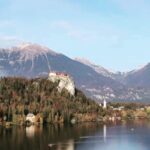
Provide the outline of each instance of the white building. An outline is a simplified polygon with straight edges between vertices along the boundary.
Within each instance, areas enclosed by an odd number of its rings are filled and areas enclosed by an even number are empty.
[[[75,94],[75,85],[73,80],[68,74],[56,72],[51,72],[50,74],[49,72],[49,76],[48,79],[53,82],[59,82],[58,87],[57,87],[59,92],[61,92],[64,87],[70,94],[74,96]]]
[[[26,121],[28,121],[32,124],[36,123],[35,122],[35,115],[31,113],[29,113],[26,117]]]

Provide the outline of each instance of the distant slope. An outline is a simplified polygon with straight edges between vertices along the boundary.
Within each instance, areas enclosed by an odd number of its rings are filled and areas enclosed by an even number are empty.
[[[82,58],[75,58],[75,60],[90,67],[96,72],[101,75],[106,76],[104,77],[108,77],[118,82],[123,83],[124,83],[124,78],[126,74],[127,73],[117,72],[113,72],[99,65],[97,65],[90,61],[86,59]]]
[[[86,59],[82,58],[75,58],[75,60],[84,64],[92,68],[94,69],[92,70],[94,70],[98,73],[106,77],[114,78],[113,77],[114,75],[115,74],[101,66],[95,64]]]
[[[129,72],[125,78],[126,84],[129,86],[135,87],[139,87],[150,88],[150,63],[148,63],[148,64],[143,67],[143,68]]]

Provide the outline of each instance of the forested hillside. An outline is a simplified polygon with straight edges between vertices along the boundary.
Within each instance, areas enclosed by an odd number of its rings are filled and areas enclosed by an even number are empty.
[[[57,84],[59,83],[53,83],[46,79],[42,78],[33,79],[17,78],[12,78],[8,77],[10,78],[1,78],[0,81],[0,118],[2,119],[6,116],[8,121],[12,121],[16,116],[25,116],[29,113],[33,113],[33,114],[42,116],[43,120],[46,122],[67,122],[71,120],[72,118],[76,118],[76,120],[87,120],[91,121],[92,118],[96,119],[97,114],[101,112],[101,109],[98,104],[91,100],[87,99],[85,95],[80,91],[76,89],[76,92],[74,97],[69,94],[65,89],[60,93],[59,93],[57,89]]]

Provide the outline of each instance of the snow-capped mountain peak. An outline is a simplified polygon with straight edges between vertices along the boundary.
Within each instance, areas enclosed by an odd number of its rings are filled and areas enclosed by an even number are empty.
[[[9,48],[0,48],[0,67],[1,65],[4,69],[7,63],[7,67],[11,69],[8,70],[14,72],[14,74],[22,74],[23,72],[24,71],[31,72],[32,75],[35,74],[36,70],[38,73],[40,69],[40,73],[38,74],[45,74],[45,70],[44,72],[42,68],[48,68],[46,69],[50,71],[51,69],[50,62],[49,64],[49,59],[59,55],[59,54],[46,47],[37,44],[27,43],[23,43],[19,45]],[[41,68],[36,68],[37,64],[41,64]],[[24,67],[21,67],[22,66]],[[3,71],[4,73],[4,70]]]
[[[36,44],[28,43],[23,43],[19,45],[14,47],[10,48],[10,51],[21,51],[23,53],[29,54],[28,53],[31,55],[36,55],[34,56],[42,54],[50,53],[54,55],[58,54],[57,53],[48,48],[47,47]]]
[[[57,53],[48,48],[47,47],[36,44],[28,43],[23,43],[17,46],[14,46],[10,48],[1,48],[0,51],[1,52],[9,53],[8,57],[9,55],[10,57],[15,54],[19,53],[20,57],[19,55],[19,60],[31,60],[35,58],[35,57],[42,56],[47,56],[49,54],[55,56],[59,53]]]

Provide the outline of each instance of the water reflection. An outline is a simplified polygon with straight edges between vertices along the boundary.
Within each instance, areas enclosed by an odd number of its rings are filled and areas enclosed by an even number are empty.
[[[68,141],[68,145],[66,149],[67,150],[74,150],[74,140],[70,140]]]
[[[59,143],[53,146],[55,147],[52,148],[55,148],[57,150],[74,150],[74,143],[75,145],[74,140],[69,140],[65,143]],[[53,149],[51,148],[49,147],[49,149]]]
[[[107,134],[107,127],[104,123],[103,130],[103,134],[104,142],[106,142]]]
[[[28,126],[30,127],[26,127],[26,133],[27,137],[31,138],[34,137],[35,131],[35,126]]]
[[[30,138],[34,138],[35,134],[40,135],[42,133],[43,127],[44,126],[35,126],[33,125],[25,128],[26,134],[27,137]]]
[[[105,125],[93,123],[78,124],[71,126],[57,125],[37,126],[33,126],[25,128],[26,127],[13,126],[12,128],[8,129],[0,127],[0,150],[57,150],[100,150],[98,149],[107,150],[149,150],[150,144],[150,122],[142,121],[133,121],[135,122],[130,122],[116,123],[116,125],[110,124]],[[50,148],[47,144],[51,144]],[[134,128],[134,130],[130,129]]]

